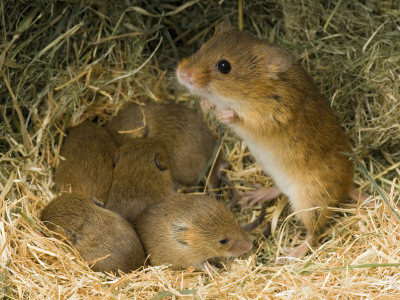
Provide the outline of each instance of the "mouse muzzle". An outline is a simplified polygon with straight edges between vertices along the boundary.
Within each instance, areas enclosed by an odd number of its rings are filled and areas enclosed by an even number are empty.
[[[179,82],[183,85],[189,88],[193,87],[195,83],[193,74],[190,70],[186,69],[178,69],[177,72],[177,77]]]
[[[246,253],[251,250],[253,246],[253,242],[248,240],[236,240],[233,244],[230,250],[230,254],[235,257],[238,256],[242,255]]]

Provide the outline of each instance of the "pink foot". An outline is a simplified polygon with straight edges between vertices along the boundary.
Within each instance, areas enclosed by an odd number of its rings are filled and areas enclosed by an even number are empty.
[[[223,110],[218,114],[218,118],[222,123],[229,124],[234,122],[238,120],[239,118],[239,117],[235,111],[231,109],[227,109]]]
[[[203,111],[205,112],[209,112],[211,110],[215,109],[215,105],[213,105],[210,101],[203,97],[201,97],[200,100],[200,105]]]
[[[362,203],[366,201],[368,199],[369,195],[363,193],[357,188],[355,187],[350,191],[349,196],[352,200],[358,202],[360,199],[360,203]],[[375,206],[373,202],[372,204],[371,202],[365,205],[368,207],[373,207]]]
[[[290,258],[301,258],[307,254],[312,248],[315,244],[315,238],[312,238],[312,236],[308,234],[305,240],[298,246],[292,249],[288,248],[289,247],[284,247],[284,251],[288,253],[286,257],[284,257],[278,258],[276,262],[279,264],[286,264],[290,262]]]
[[[276,187],[270,187],[266,188],[264,187],[254,191],[253,191],[241,193],[241,198],[240,203],[242,207],[251,207],[257,205],[257,204],[262,205],[267,202],[278,197],[281,193],[281,191]]]
[[[307,240],[306,239],[303,243],[296,247],[290,250],[289,249],[284,249],[290,251],[286,251],[289,252],[287,256],[289,257],[296,258],[300,258],[307,254],[311,247],[310,246]]]

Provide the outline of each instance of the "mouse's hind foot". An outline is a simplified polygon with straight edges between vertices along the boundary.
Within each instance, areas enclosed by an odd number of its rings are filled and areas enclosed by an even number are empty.
[[[276,187],[262,187],[264,188],[259,188],[258,190],[246,192],[240,194],[241,198],[239,202],[242,207],[252,207],[258,205],[262,205],[269,201],[274,199],[278,197],[281,193],[281,191]]]
[[[314,247],[316,243],[316,237],[308,233],[304,241],[299,245],[293,248],[285,247],[284,246],[284,251],[289,254],[284,257],[280,257],[276,259],[276,263],[281,265],[286,264],[287,264],[292,261],[297,259],[297,260],[303,257]]]

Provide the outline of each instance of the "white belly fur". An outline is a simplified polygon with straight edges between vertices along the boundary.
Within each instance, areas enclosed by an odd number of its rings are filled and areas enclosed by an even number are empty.
[[[286,173],[281,163],[280,153],[271,151],[272,147],[268,146],[268,141],[260,141],[252,138],[252,136],[240,126],[233,124],[228,124],[236,133],[239,136],[245,141],[251,153],[264,172],[271,176],[280,190],[287,195],[293,204],[293,200],[296,199],[297,192],[296,191],[296,184],[297,182],[295,178],[290,178],[290,174]],[[233,101],[230,99],[222,97],[218,95],[206,95],[208,100],[215,105],[217,113],[225,109],[232,109],[236,111],[241,110],[238,106],[239,101]]]
[[[280,154],[276,152],[271,151],[271,147],[268,147],[268,140],[261,144],[260,145],[260,141],[256,141],[252,139],[250,135],[241,128],[241,127],[233,125],[232,128],[246,143],[251,153],[257,162],[266,173],[272,177],[275,183],[280,190],[290,198],[293,199],[296,197],[296,181],[294,178],[290,178],[290,174],[286,173],[281,163]]]

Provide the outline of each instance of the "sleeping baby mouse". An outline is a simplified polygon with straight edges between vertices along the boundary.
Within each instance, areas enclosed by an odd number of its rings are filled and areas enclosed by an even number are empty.
[[[130,139],[142,136],[147,136],[156,139],[165,146],[168,153],[172,173],[174,178],[180,185],[187,186],[194,186],[210,158],[212,157],[213,151],[217,140],[216,136],[207,126],[200,116],[190,109],[182,105],[171,103],[167,103],[159,104],[151,102],[146,102],[141,105],[137,103],[128,102],[118,113],[117,116],[107,123],[106,126],[118,145],[122,145],[126,141]],[[222,155],[220,154],[217,159],[210,178],[210,184],[213,188],[217,187],[222,175],[219,169],[226,167],[222,162]]]
[[[116,273],[120,270],[126,273],[140,268],[144,263],[145,257],[142,245],[136,233],[130,224],[117,214],[103,208],[101,202],[93,198],[74,193],[67,193],[59,196],[50,202],[44,209],[41,214],[41,219],[48,228],[68,240],[76,249],[84,260],[89,261],[97,260],[91,267],[94,271],[103,272],[112,272]]]
[[[61,156],[66,159],[61,159],[55,171],[55,186],[57,190],[69,190],[87,195],[92,196],[104,203],[107,199],[109,190],[111,186],[113,170],[113,164],[115,160],[116,150],[116,146],[107,130],[90,121],[86,121],[70,129],[67,137],[61,149]]]
[[[168,155],[164,147],[157,140],[150,138],[139,138],[126,141],[118,150],[111,187],[105,207],[119,214],[124,218],[133,224],[141,212],[148,206],[164,200],[170,195],[175,193],[174,184],[171,172]]]
[[[136,227],[137,231],[152,265],[171,264],[173,269],[185,269],[192,266],[199,270],[206,270],[209,261],[239,256],[251,250],[252,243],[250,236],[241,228],[232,214],[219,202],[211,197],[196,195],[177,194],[168,200],[148,207],[139,217]]]

